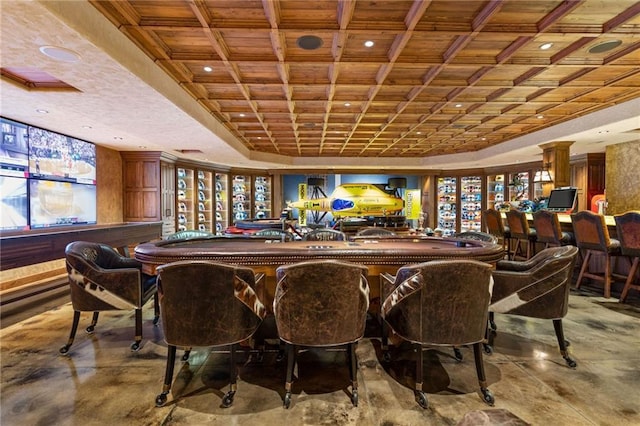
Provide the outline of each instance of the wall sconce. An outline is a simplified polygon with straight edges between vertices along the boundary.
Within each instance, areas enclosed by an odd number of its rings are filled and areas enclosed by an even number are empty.
[[[533,181],[535,183],[551,183],[554,181],[553,180],[548,169],[551,164],[546,162],[543,166],[542,170],[540,170],[536,171]]]

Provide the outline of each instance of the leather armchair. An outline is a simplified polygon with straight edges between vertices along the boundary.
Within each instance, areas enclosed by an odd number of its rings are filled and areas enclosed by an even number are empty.
[[[355,407],[358,403],[357,380],[357,364],[355,350],[355,345],[364,335],[367,310],[369,305],[369,287],[367,279],[367,268],[361,265],[333,260],[316,260],[281,266],[276,270],[277,284],[273,305],[276,324],[280,339],[285,342],[287,355],[287,374],[285,388],[284,407],[288,408],[291,401],[292,382],[298,347],[323,347],[346,346],[349,363],[352,389],[351,400]]]
[[[141,273],[142,264],[135,259],[122,256],[113,248],[104,244],[80,241],[76,241],[67,245],[65,250],[66,264],[70,288],[70,294],[74,315],[69,340],[59,351],[63,354],[67,353],[75,338],[81,311],[93,311],[93,319],[86,331],[93,334],[100,311],[121,310],[135,310],[135,340],[130,349],[135,351],[139,350],[142,337],[142,308],[150,298],[155,297],[154,306],[155,310],[154,325],[158,320],[158,301],[156,293],[155,277]]]
[[[568,366],[575,368],[577,364],[568,354],[562,326],[562,319],[568,312],[568,297],[571,284],[574,265],[578,254],[578,249],[574,246],[562,246],[544,249],[527,261],[516,261],[502,260],[497,263],[496,270],[493,271],[494,287],[491,304],[489,310],[493,313],[498,313],[553,320],[554,327],[561,353]]]
[[[397,336],[413,344],[418,357],[416,361],[415,399],[423,409],[428,407],[427,399],[422,387],[423,374],[422,370],[424,346],[454,346],[473,345],[477,376],[484,402],[490,405],[494,405],[494,398],[487,386],[482,357],[481,345],[485,339],[488,309],[492,290],[491,265],[485,263],[471,260],[441,260],[405,266],[399,269],[395,277],[388,274],[381,274],[383,301],[381,312],[383,320],[383,337],[382,348],[385,353],[383,360],[389,361],[387,342],[387,327],[390,327]]]
[[[343,241],[347,240],[346,234],[344,232],[336,230],[329,228],[320,228],[312,231],[304,235],[303,240],[308,241]]]
[[[259,297],[263,275],[255,275],[250,268],[206,261],[186,261],[169,263],[158,267],[158,290],[164,338],[168,346],[168,351],[163,390],[156,398],[156,406],[164,406],[171,388],[177,346],[186,347],[203,347],[230,346],[230,390],[222,397],[222,407],[231,407],[236,391],[237,371],[235,356],[237,344],[251,337],[257,330],[266,314],[266,310]]]

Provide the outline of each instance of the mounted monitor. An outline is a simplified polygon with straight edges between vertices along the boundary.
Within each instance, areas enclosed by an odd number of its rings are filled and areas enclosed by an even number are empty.
[[[34,178],[90,184],[96,184],[96,148],[94,144],[36,127],[28,126],[29,142],[29,176]]]
[[[96,186],[76,183],[33,179],[29,179],[30,221],[30,229],[58,226],[95,224],[97,220],[96,197]]]
[[[549,197],[547,205],[546,210],[560,213],[569,212],[574,209],[575,204],[577,199],[577,188],[573,187],[565,187],[563,188],[557,188],[552,190]]]
[[[0,175],[4,176],[19,177],[23,178],[28,176],[28,140],[27,125],[9,120],[2,117],[0,120],[2,131],[2,138],[0,141]]]

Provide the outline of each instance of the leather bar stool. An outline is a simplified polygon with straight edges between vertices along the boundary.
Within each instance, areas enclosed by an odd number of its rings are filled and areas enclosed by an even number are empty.
[[[562,232],[557,213],[544,210],[540,210],[533,213],[533,224],[536,231],[537,242],[545,244],[544,249],[548,248],[551,246],[575,245],[575,238],[572,232]]]
[[[612,272],[611,261],[613,257],[622,255],[619,240],[610,238],[604,216],[587,210],[570,215],[578,248],[587,252],[583,257],[583,261],[578,279],[575,288],[579,288],[582,282],[585,277],[604,282],[604,297],[609,299],[611,291],[611,282],[616,279],[625,281],[627,277]],[[599,252],[605,255],[605,268],[604,273],[595,272],[590,270],[589,266],[592,256],[595,252]]]
[[[507,257],[510,257],[511,233],[509,227],[504,225],[504,221],[500,212],[494,209],[486,209],[484,213],[485,224],[487,233],[488,233],[496,237],[502,244],[507,253]]]
[[[634,283],[634,279],[640,262],[640,211],[627,212],[622,215],[614,216],[618,236],[622,255],[630,257],[631,267],[622,292],[620,298],[620,302],[624,302],[630,289],[640,290],[640,283]]]
[[[517,210],[511,209],[506,214],[507,222],[510,229],[511,237],[515,241],[515,246],[509,259],[514,260],[519,256],[529,259],[535,252],[535,244],[537,241],[537,234],[535,228],[530,227],[525,213]],[[526,243],[526,252],[522,254],[522,242]]]

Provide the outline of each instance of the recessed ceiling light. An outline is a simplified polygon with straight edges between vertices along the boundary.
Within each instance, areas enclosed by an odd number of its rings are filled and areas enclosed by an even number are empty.
[[[36,112],[39,113],[44,114],[48,114],[49,112],[48,110],[42,109],[37,109]]]
[[[459,103],[454,106],[457,108],[461,108],[463,105]]]
[[[123,138],[121,137],[115,136],[117,137],[113,137],[114,140],[123,140]]]
[[[141,149],[145,149],[148,147],[146,146],[141,145],[137,147]]]
[[[87,125],[83,125],[82,128],[87,129],[92,129],[92,126]]]
[[[203,68],[205,72],[212,72],[213,70],[213,68],[209,66],[204,66],[204,68]]]
[[[41,46],[39,49],[41,53],[55,60],[74,63],[80,61],[80,55],[72,50],[60,47],[54,46]]]
[[[364,42],[364,46],[367,47],[373,47],[375,43],[373,41],[369,40],[368,40]]]
[[[621,45],[623,41],[615,39],[614,40],[610,40],[604,41],[595,45],[588,50],[589,53],[597,54],[598,53],[603,53],[613,49]]]
[[[296,45],[302,49],[307,50],[315,50],[319,48],[324,44],[321,38],[314,35],[305,35],[300,37],[296,41]]]
[[[486,140],[486,137],[482,137],[481,140],[484,141]]]
[[[539,46],[540,51],[541,50],[546,50],[550,49],[553,45],[553,43],[545,43]]]
[[[239,116],[241,117],[245,117],[245,114],[244,113],[240,113]]]
[[[544,115],[538,115],[537,118],[539,119],[543,119],[544,117]]]
[[[423,134],[421,133],[423,132],[420,131],[416,132],[418,135]]]
[[[345,101],[344,106],[347,107],[351,106],[351,103],[347,102],[346,103]]]

